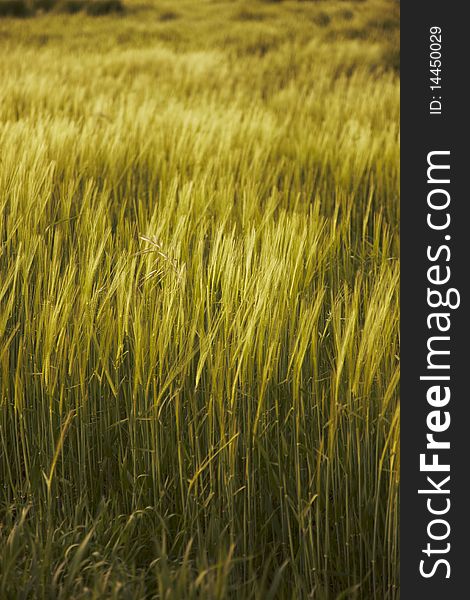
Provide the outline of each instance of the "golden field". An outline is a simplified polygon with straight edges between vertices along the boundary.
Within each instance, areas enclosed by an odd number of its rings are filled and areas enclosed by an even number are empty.
[[[95,17],[82,8],[74,15],[62,3],[24,18],[0,17],[0,598],[216,600],[301,600],[398,599],[399,369],[399,87],[398,4],[389,0],[249,2],[127,0],[123,11]]]

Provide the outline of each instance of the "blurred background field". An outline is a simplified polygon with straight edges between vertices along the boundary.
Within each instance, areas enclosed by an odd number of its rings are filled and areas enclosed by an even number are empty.
[[[391,0],[244,1],[46,0],[0,0],[0,598],[333,600],[398,598],[399,370],[399,4]]]

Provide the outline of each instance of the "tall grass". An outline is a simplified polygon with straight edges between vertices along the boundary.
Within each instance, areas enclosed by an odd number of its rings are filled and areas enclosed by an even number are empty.
[[[202,3],[189,1],[143,5],[129,3],[126,18],[49,15],[0,25],[2,84],[0,91],[0,511],[0,598],[319,599],[398,598],[398,316],[398,77],[387,58],[396,45],[396,30],[376,27],[379,19],[396,19],[394,3],[378,0],[363,2]],[[367,35],[350,39],[353,26]]]

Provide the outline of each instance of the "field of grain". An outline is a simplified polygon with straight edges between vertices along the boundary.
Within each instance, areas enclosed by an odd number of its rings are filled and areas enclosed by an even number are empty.
[[[296,1],[127,0],[119,13],[95,17],[81,6],[74,15],[60,3],[49,11],[33,9],[26,18],[0,17],[0,599],[398,600],[399,368],[399,79],[398,4],[390,0]]]

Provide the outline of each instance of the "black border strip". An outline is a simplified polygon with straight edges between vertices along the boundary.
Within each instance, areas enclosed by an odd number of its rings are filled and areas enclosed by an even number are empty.
[[[470,264],[470,220],[465,220],[470,199],[466,184],[468,174],[466,140],[469,128],[466,116],[467,59],[470,53],[467,48],[468,30],[463,12],[465,4],[428,0],[424,2],[402,2],[401,7],[401,595],[402,600],[470,598],[467,586],[470,533],[469,497],[470,469],[467,462],[470,457],[470,400],[465,383],[465,373],[470,370],[470,359],[467,340],[469,336],[467,305]],[[441,90],[430,90],[430,30],[432,26],[442,29],[441,55]],[[428,305],[427,288],[440,290],[444,296],[448,288],[456,288],[460,296],[460,307],[453,309],[442,306],[434,309]],[[434,435],[433,439],[450,443],[450,449],[426,449],[429,427],[443,426],[449,416],[451,420],[448,429]],[[420,456],[424,452],[426,464],[431,463],[435,452],[440,465],[449,464],[450,472],[420,470]],[[446,333],[437,329],[437,318],[429,317],[435,311],[449,314],[450,328]],[[433,189],[442,190],[431,194],[430,202],[446,204],[447,194],[450,198],[449,206],[440,211],[428,207],[428,195]],[[433,95],[442,101],[441,114],[430,114],[430,103]],[[432,162],[450,165],[450,170],[432,169],[428,183],[428,157]],[[428,213],[433,224],[445,223],[449,213],[450,227],[441,230],[433,229],[427,223]],[[450,532],[441,540],[431,540],[428,529],[436,538],[447,534],[445,522],[430,524],[435,518],[449,523]],[[431,284],[428,277],[442,279],[449,273],[451,278],[447,283]],[[428,342],[433,349],[449,350],[451,354],[429,355]],[[419,376],[450,376],[450,380],[431,381]],[[431,386],[439,386],[429,398],[436,400],[434,407],[429,402],[428,391]],[[446,404],[443,399],[445,385],[449,387],[450,399]],[[450,151],[449,155],[428,155],[434,151]],[[429,340],[438,335],[449,336],[449,340]],[[449,509],[441,515],[429,513],[433,510]],[[439,322],[443,328],[449,323],[444,316]],[[451,303],[456,303],[457,293],[451,293]],[[436,492],[418,494],[419,489]],[[428,359],[439,368],[431,369]],[[439,300],[435,293],[431,301]],[[437,410],[440,414],[428,415]]]

